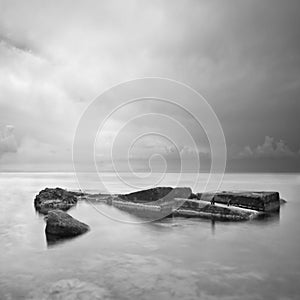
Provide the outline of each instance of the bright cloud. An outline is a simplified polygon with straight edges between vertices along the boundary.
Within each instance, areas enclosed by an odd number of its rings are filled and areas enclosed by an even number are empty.
[[[259,145],[252,149],[250,146],[246,146],[238,155],[239,158],[247,158],[251,157],[258,158],[283,158],[285,157],[290,158],[294,158],[298,156],[298,153],[291,150],[287,144],[282,140],[277,141],[273,138],[274,137],[266,136],[263,144]]]

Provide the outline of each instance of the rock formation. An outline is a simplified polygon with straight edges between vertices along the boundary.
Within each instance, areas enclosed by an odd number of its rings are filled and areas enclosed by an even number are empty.
[[[43,190],[35,197],[34,203],[35,209],[39,212],[43,214],[47,214],[50,210],[59,209],[65,211],[69,209],[73,206],[77,204],[77,200],[78,196],[83,195],[82,193],[71,192],[60,188],[55,188],[53,189],[47,188]]]
[[[278,213],[280,208],[281,201],[278,192],[266,192],[260,191],[256,192],[244,191],[224,191],[213,193],[192,193],[191,189],[187,187],[174,188],[170,187],[156,187],[154,188],[135,192],[127,194],[112,195],[106,194],[93,194],[71,192],[59,188],[51,189],[47,188],[39,193],[35,199],[35,208],[46,215],[49,211],[50,219],[61,217],[64,221],[69,220],[60,213],[50,212],[54,209],[68,210],[72,206],[76,205],[77,201],[86,201],[95,203],[102,202],[116,207],[143,218],[148,218],[153,220],[171,216],[208,218],[216,220],[229,221],[235,221],[248,220],[272,213]]]
[[[53,236],[62,237],[70,237],[77,236],[86,232],[89,230],[89,226],[75,219],[65,212],[64,212],[60,210],[51,210],[53,211],[49,211],[47,216],[45,217],[46,221],[46,226],[45,230],[46,234],[55,235]]]
[[[171,188],[173,187],[157,187],[151,189],[135,192],[128,194],[119,195],[119,199],[120,198],[127,201],[139,203],[157,202],[158,201],[161,203],[172,200],[172,199],[177,198],[189,198],[193,191],[189,188],[185,187]]]
[[[214,202],[217,203],[244,208],[260,211],[267,212],[271,212],[278,211],[280,207],[280,198],[278,192],[268,192],[260,191],[256,192],[248,191],[221,191],[223,192],[210,193],[206,193],[198,194],[201,200],[206,200],[210,201],[213,199]]]
[[[221,204],[210,204],[210,202],[204,201],[193,201],[187,200],[176,210],[173,212],[172,216],[185,217],[196,217],[215,220],[222,221],[244,221],[256,218],[263,215],[264,213],[253,210],[245,209],[237,207],[232,207],[234,206],[229,207]]]

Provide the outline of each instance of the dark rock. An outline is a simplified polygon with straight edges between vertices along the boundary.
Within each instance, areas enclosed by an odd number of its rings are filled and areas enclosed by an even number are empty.
[[[73,218],[73,217],[66,213],[60,210],[53,210],[48,212],[48,214],[45,218],[47,224],[45,230],[46,234],[49,234],[53,236],[53,235],[59,237],[70,237],[79,235],[84,233],[88,231],[89,230],[89,226]]]
[[[188,198],[189,199],[195,199],[200,200],[201,196],[201,195],[200,193],[200,197],[196,194],[192,193],[191,194]]]
[[[47,214],[50,210],[56,209],[60,209],[61,210],[66,211],[72,207],[77,204],[77,198],[84,194],[75,192],[67,191],[63,189],[59,188],[47,188],[43,190],[35,197],[34,203],[35,209],[39,212],[43,214]]]
[[[212,205],[206,202],[202,201],[191,201],[194,203],[190,203],[190,201],[186,201],[180,208],[173,212],[173,216],[186,217],[196,217],[209,219],[221,221],[244,221],[252,219],[257,218],[263,213],[261,212],[253,211],[241,208],[233,207],[228,207],[223,205],[215,204],[217,205]]]
[[[199,207],[199,200],[195,199],[190,199],[186,200],[186,201],[182,203],[181,208],[188,209],[196,209],[196,211]]]
[[[288,202],[284,199],[280,198],[280,205],[286,204]]]
[[[139,217],[144,219],[151,220],[156,220],[164,218],[170,215],[174,209],[177,209],[190,196],[192,192],[190,188],[181,187],[177,188],[165,187],[159,187],[151,189],[144,190],[128,194],[120,195],[112,200],[112,205],[122,210],[126,211]]]
[[[67,236],[69,237],[54,235],[50,234],[45,232],[46,239],[47,245],[49,248],[55,246],[69,241],[79,236]]]
[[[196,193],[197,199],[200,200],[201,200],[202,196],[202,193]]]
[[[218,203],[227,205],[240,207],[254,210],[268,212],[274,212],[279,210],[280,206],[279,193],[277,192],[262,192],[260,191],[256,192],[244,191],[221,191],[223,192],[209,193],[202,193],[201,200],[210,201],[213,199],[215,203]]]
[[[213,193],[192,193],[191,188],[182,187],[178,188],[166,187],[158,187],[150,189],[143,190],[127,194],[114,195],[102,194],[87,194],[72,192],[57,188],[55,189],[46,189],[40,192],[36,197],[35,202],[35,206],[38,211],[45,213],[51,210],[56,209],[66,210],[75,205],[79,200],[97,203],[103,202],[141,217],[153,220],[171,216],[199,217],[222,220],[247,220],[263,216],[268,214],[279,213],[280,205],[286,201],[279,198],[279,193],[275,192],[266,192],[260,191],[256,192],[246,191],[224,191]]]
[[[151,202],[156,201],[164,197],[170,193],[173,189],[172,187],[157,187],[152,189],[144,190],[127,194],[119,195],[119,199],[120,198],[127,201],[134,202],[140,202],[138,203],[147,202]]]
[[[175,198],[185,198],[185,199],[189,198],[192,193],[191,189],[190,188],[182,187],[175,188],[169,187],[157,187],[152,189],[144,190],[128,194],[120,195],[118,196],[119,198],[127,201],[139,203],[156,202],[163,203],[171,200]]]

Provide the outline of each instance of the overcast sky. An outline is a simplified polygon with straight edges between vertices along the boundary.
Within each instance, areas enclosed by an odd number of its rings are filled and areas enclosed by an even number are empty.
[[[189,85],[203,95],[217,114],[224,131],[228,153],[227,170],[237,172],[260,171],[300,171],[300,165],[300,100],[300,0],[222,0],[124,1],[65,1],[28,1],[0,0],[0,170],[35,171],[72,171],[72,143],[77,124],[83,111],[94,98],[106,89],[123,81],[143,77],[161,77],[174,79]],[[177,155],[173,156],[172,143],[155,137],[148,137],[140,140],[131,158],[136,169],[142,171],[149,166],[144,164],[154,151],[166,157],[171,164],[170,171],[177,170]],[[107,140],[120,120],[128,117],[125,110],[123,114],[114,116],[106,128]],[[208,151],[207,142],[199,131],[198,153],[206,157]],[[183,134],[178,131],[179,151],[191,154]],[[100,147],[97,151],[103,168],[109,170],[105,150]],[[150,131],[163,125],[159,121],[141,123]],[[135,132],[142,124],[131,125],[129,132]],[[142,114],[145,107],[136,105],[135,110]],[[120,153],[115,155],[119,161],[126,160]],[[156,111],[155,107],[149,104],[147,112]],[[124,142],[131,137],[124,134],[122,138]],[[180,112],[171,111],[181,117]]]

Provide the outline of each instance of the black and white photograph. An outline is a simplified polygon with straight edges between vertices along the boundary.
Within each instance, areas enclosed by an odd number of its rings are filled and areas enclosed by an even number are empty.
[[[300,0],[0,0],[0,300],[270,300],[300,300]]]

